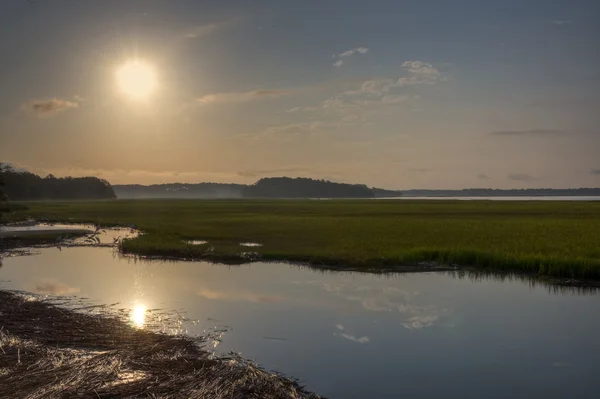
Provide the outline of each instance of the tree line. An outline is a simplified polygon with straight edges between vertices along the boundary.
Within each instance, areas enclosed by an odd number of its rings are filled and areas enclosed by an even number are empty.
[[[8,165],[4,165],[0,163],[0,196],[13,201],[28,200],[64,200],[87,199],[111,199],[116,197],[111,185],[108,181],[94,177],[78,177],[80,178],[68,177],[58,178],[52,175],[49,175],[43,178],[33,173],[16,171]]]
[[[373,191],[365,185],[337,183],[329,181],[304,178],[275,177],[277,178],[262,178],[252,185],[245,187],[242,192],[243,197],[256,198],[373,198],[375,195]]]

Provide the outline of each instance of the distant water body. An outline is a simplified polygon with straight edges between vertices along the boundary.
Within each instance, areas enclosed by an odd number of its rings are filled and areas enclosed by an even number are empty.
[[[470,197],[435,197],[431,196],[427,197],[416,197],[404,196],[406,197],[386,198],[376,198],[379,199],[387,199],[410,200],[480,200],[503,201],[600,201],[600,196],[492,196]]]

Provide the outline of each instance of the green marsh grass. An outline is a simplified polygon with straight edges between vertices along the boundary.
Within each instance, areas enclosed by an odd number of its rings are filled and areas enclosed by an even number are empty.
[[[8,220],[31,218],[53,221],[99,223],[103,225],[135,225],[145,234],[123,243],[123,252],[147,256],[160,256],[243,261],[242,252],[252,252],[267,260],[298,261],[343,268],[371,268],[415,265],[420,262],[481,268],[486,270],[518,272],[563,278],[600,279],[600,202],[515,201],[359,200],[118,200],[112,201],[50,202],[26,203],[28,209],[5,215]],[[246,241],[262,243],[262,247],[248,248],[240,247],[238,243]],[[206,245],[189,245],[184,240],[208,240]]]

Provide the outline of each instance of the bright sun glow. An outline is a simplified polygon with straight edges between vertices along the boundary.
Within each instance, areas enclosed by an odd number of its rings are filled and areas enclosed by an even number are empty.
[[[141,328],[144,326],[145,322],[146,313],[147,309],[145,305],[141,304],[137,304],[132,310],[130,317],[132,323],[137,327]]]
[[[118,69],[116,75],[117,83],[120,90],[127,95],[138,100],[143,100],[148,98],[155,90],[158,84],[156,72],[152,66],[142,61],[137,60],[133,60],[127,62]]]

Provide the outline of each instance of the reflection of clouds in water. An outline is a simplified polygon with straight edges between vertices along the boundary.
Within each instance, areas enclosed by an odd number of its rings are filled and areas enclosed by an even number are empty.
[[[439,322],[441,318],[448,310],[444,308],[440,308],[434,305],[422,305],[414,304],[414,300],[421,294],[417,291],[409,291],[393,286],[376,287],[361,285],[355,285],[344,283],[333,284],[316,281],[303,282],[296,282],[299,284],[305,284],[314,285],[322,287],[325,291],[340,297],[348,301],[357,302],[366,310],[376,312],[397,312],[405,316],[405,320],[401,324],[407,329],[420,329],[433,326]]]
[[[240,301],[260,303],[270,303],[283,301],[284,298],[277,296],[272,296],[249,292],[247,291],[220,291],[208,289],[202,289],[196,294],[207,299],[231,301]]]
[[[353,335],[349,334],[345,332],[345,328],[342,324],[338,324],[334,327],[340,331],[342,332],[338,333],[334,333],[334,335],[339,336],[356,343],[362,344],[370,342],[370,340],[368,336],[357,337]]]
[[[38,294],[47,294],[60,296],[63,295],[72,295],[80,292],[80,287],[72,287],[65,284],[57,280],[53,279],[43,279],[34,283],[32,291]]]
[[[410,317],[406,322],[402,323],[405,328],[410,329],[419,329],[432,326],[439,320],[440,316],[439,314],[431,314],[427,315],[419,315]]]

